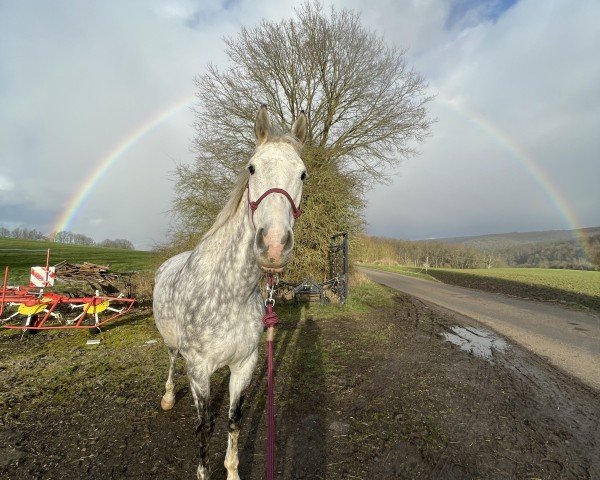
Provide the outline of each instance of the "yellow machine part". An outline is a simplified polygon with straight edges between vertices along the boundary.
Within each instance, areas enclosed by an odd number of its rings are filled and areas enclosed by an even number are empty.
[[[83,311],[88,313],[89,314],[101,313],[102,312],[106,310],[109,306],[109,301],[107,300],[105,301],[100,303],[96,305],[95,306],[89,303],[84,305],[83,310]]]
[[[43,303],[39,303],[41,304],[36,304],[29,306],[28,306],[24,304],[20,304],[18,308],[18,313],[25,316],[29,316],[37,314],[45,310],[45,309],[47,305]]]

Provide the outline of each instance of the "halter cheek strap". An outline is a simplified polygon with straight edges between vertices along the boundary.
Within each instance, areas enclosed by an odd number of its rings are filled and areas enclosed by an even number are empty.
[[[271,188],[267,190],[255,201],[251,201],[250,196],[249,183],[247,189],[247,193],[248,203],[251,214],[252,223],[254,224],[253,216],[259,205],[267,196],[274,193],[278,193],[284,195],[291,205],[293,218],[296,219],[301,215],[301,211],[295,204],[292,198],[289,193],[285,190],[280,188]]]

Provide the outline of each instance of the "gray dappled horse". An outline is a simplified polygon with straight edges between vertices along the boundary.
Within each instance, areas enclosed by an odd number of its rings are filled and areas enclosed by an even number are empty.
[[[214,424],[209,409],[210,376],[218,369],[227,365],[230,369],[229,392],[230,403],[228,444],[224,463],[230,480],[238,479],[238,440],[241,418],[242,394],[249,383],[257,361],[259,341],[263,327],[261,320],[265,310],[259,287],[260,272],[279,273],[289,260],[294,243],[292,228],[299,211],[296,207],[300,202],[306,171],[299,153],[307,134],[307,120],[303,111],[295,121],[290,134],[276,135],[271,130],[266,106],[261,106],[255,121],[256,149],[245,170],[239,177],[228,201],[211,228],[193,251],[181,253],[167,260],[156,272],[153,302],[154,319],[169,351],[170,363],[165,393],[160,404],[165,411],[171,409],[175,402],[173,375],[178,352],[185,359],[191,390],[199,417],[200,461],[197,471],[198,479],[209,479],[209,443]]]

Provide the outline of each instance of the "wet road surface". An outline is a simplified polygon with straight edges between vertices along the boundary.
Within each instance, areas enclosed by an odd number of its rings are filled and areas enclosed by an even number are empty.
[[[573,375],[592,387],[600,390],[600,316],[592,313],[571,310],[555,305],[509,297],[504,295],[449,285],[438,282],[360,267],[361,271],[377,282],[473,319],[524,346],[533,352],[547,358],[549,362]]]

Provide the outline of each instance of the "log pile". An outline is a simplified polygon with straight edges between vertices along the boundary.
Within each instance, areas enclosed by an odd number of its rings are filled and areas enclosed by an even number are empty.
[[[56,276],[65,280],[69,279],[78,280],[87,280],[91,279],[102,280],[114,279],[119,278],[119,274],[109,273],[109,266],[105,266],[86,262],[82,264],[70,263],[66,261],[63,261],[55,265],[55,270]]]
[[[108,266],[100,265],[87,262],[79,264],[62,261],[54,266],[57,281],[66,284],[71,284],[71,289],[73,289],[73,284],[84,283],[95,289],[97,289],[106,294],[115,294],[130,286],[129,276],[116,273],[111,273]]]

